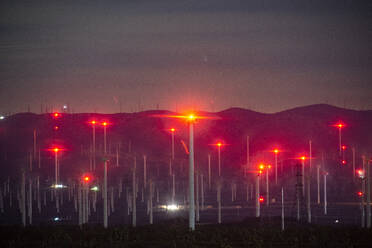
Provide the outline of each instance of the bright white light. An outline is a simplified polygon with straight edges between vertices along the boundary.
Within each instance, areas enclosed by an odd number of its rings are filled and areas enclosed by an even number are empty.
[[[68,108],[67,105],[63,105],[63,109],[66,110]]]
[[[99,191],[99,190],[98,186],[95,186],[90,189],[92,191]]]
[[[60,184],[54,184],[50,187],[53,188],[57,189],[60,188],[66,188],[67,186]]]
[[[339,220],[337,219],[336,218],[335,223],[339,223]]]
[[[60,221],[60,218],[58,217],[56,217],[52,220],[56,221]]]
[[[179,208],[177,205],[173,204],[169,205],[167,205],[166,208],[167,210],[174,211],[178,210]]]
[[[0,120],[4,120],[5,118],[5,116],[1,115],[0,116]]]

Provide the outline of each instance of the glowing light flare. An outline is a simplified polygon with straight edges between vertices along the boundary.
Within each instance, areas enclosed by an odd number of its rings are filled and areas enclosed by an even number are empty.
[[[363,192],[361,191],[360,191],[356,194],[360,197],[364,196],[363,195]]]
[[[59,147],[54,147],[49,149],[47,150],[49,151],[53,151],[51,152],[57,153],[65,150]]]
[[[191,114],[187,116],[187,119],[190,121],[195,121],[196,117],[194,114]]]
[[[105,127],[109,125],[109,124],[111,124],[106,121],[102,122],[101,125]]]
[[[340,122],[338,123],[333,125],[331,125],[340,129],[344,128],[346,125],[344,123]]]
[[[364,170],[360,169],[359,169],[355,171],[357,172],[357,173],[360,178],[364,178],[365,172],[364,174]]]
[[[195,114],[196,113],[190,113],[192,114],[178,115],[151,115],[151,117],[162,118],[170,118],[183,119],[190,122],[193,122],[200,119],[215,120],[220,119],[220,117],[214,116],[203,116]]]
[[[61,116],[61,114],[57,112],[55,112],[54,114],[53,112],[53,117],[56,118],[62,117]]]
[[[166,209],[172,211],[174,211],[179,210],[179,206],[175,204],[169,204],[171,205],[166,205]]]
[[[265,165],[261,164],[260,163],[259,168],[260,170],[264,170],[265,169]]]
[[[344,145],[342,146],[342,150],[346,150],[347,147]]]
[[[58,126],[54,126],[53,130],[54,129],[56,131],[60,130],[59,129],[59,127]]]
[[[229,144],[224,143],[220,141],[218,142],[213,144],[209,144],[209,145],[219,147],[220,149],[220,147],[228,145]]]
[[[304,161],[310,159],[312,159],[312,157],[302,156],[294,158],[300,160]]]
[[[93,120],[89,122],[90,124],[95,125],[98,123],[96,120]]]
[[[173,134],[175,132],[175,128],[170,128],[170,130]]]
[[[261,203],[264,202],[264,197],[260,196],[259,199],[260,204]]]
[[[346,160],[342,160],[341,163],[342,165],[346,165],[347,161],[346,163]]]
[[[90,183],[93,179],[92,175],[89,173],[84,173],[81,178],[82,182],[86,184]]]
[[[275,148],[275,149],[270,152],[272,152],[276,154],[280,153],[281,151],[279,149]]]

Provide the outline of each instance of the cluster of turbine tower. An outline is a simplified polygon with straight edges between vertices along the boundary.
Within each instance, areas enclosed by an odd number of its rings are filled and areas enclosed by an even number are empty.
[[[232,207],[238,216],[244,210],[257,217],[261,217],[262,206],[266,209],[266,214],[278,214],[275,208],[278,207],[284,223],[284,189],[289,186],[283,182],[295,173],[292,165],[292,173],[283,173],[283,166],[299,164],[301,166],[300,179],[297,183],[302,192],[296,192],[296,198],[290,196],[286,197],[297,201],[296,212],[297,220],[301,219],[301,204],[306,204],[307,222],[312,223],[312,188],[311,183],[316,177],[316,204],[322,205],[324,215],[327,215],[327,172],[325,168],[325,153],[319,158],[313,156],[313,145],[310,139],[307,155],[294,156],[290,155],[285,156],[285,151],[275,148],[269,151],[275,156],[265,156],[262,162],[260,156],[252,156],[250,150],[250,137],[246,136],[246,162],[237,169],[238,173],[234,178],[224,176],[224,164],[230,162],[223,159],[225,144],[221,141],[211,145],[217,147],[195,160],[193,139],[194,129],[198,127],[193,120],[184,126],[189,125],[189,142],[186,146],[187,157],[175,153],[176,142],[179,145],[176,128],[168,128],[171,135],[170,144],[170,153],[169,157],[152,157],[147,154],[140,154],[135,152],[130,141],[124,142],[118,138],[110,136],[110,123],[105,120],[87,120],[92,128],[92,138],[87,145],[81,145],[80,157],[88,162],[89,166],[84,166],[76,176],[63,174],[63,157],[76,152],[57,146],[41,147],[42,141],[38,140],[38,130],[34,129],[32,151],[28,153],[28,165],[23,167],[18,182],[10,179],[4,181],[0,189],[0,209],[3,213],[5,208],[14,214],[14,209],[19,209],[22,225],[33,224],[33,218],[36,214],[32,207],[37,207],[38,216],[54,216],[53,220],[58,221],[63,218],[80,225],[102,222],[104,227],[108,227],[110,218],[125,218],[132,226],[136,226],[140,215],[142,224],[145,217],[150,225],[154,222],[154,213],[160,218],[162,211],[172,211],[189,212],[190,228],[195,230],[195,222],[200,222],[201,217],[214,215],[215,222],[222,223],[224,214]],[[366,210],[367,214],[362,219],[362,224],[370,228],[370,208],[369,161],[363,158],[363,184],[361,205],[362,213]],[[41,166],[51,166],[52,158],[46,152],[52,152],[54,165],[54,180],[51,174],[46,177],[41,172]],[[341,128],[339,123],[339,157],[344,165],[346,146],[341,144]],[[355,151],[353,147],[352,172],[353,181],[358,179],[355,170]],[[323,203],[321,197],[321,173],[323,177]],[[57,120],[64,117],[56,112],[52,117]],[[59,130],[58,120],[53,128]],[[367,200],[363,197],[367,192]],[[254,211],[248,210],[254,207]]]

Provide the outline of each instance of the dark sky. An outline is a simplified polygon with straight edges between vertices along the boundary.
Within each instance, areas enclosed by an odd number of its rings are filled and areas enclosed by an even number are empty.
[[[222,0],[98,0],[45,0],[33,1],[1,0],[0,5],[0,113],[25,111],[29,104],[32,112],[40,112],[40,104],[50,104],[56,108],[68,103],[75,112],[119,112],[121,102],[122,110],[126,112],[157,108],[181,111],[188,107],[215,112],[230,107],[242,107],[264,112],[274,112],[302,105],[325,103],[357,109],[372,109],[372,4],[367,1],[256,0],[252,1]]]

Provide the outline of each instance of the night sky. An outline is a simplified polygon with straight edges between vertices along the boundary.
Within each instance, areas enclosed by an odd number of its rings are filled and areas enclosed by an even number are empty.
[[[74,112],[98,112],[111,113],[120,111],[127,112],[159,108],[180,111],[191,108],[209,111],[218,111],[231,107],[241,107],[269,113],[304,105],[324,103],[355,109],[372,109],[372,4],[367,1],[323,0],[319,1],[257,0],[251,1],[223,0],[85,0],[47,0],[43,1],[1,0],[0,5],[0,112],[25,112],[29,104],[31,112],[40,112],[40,105],[53,105],[55,110],[67,103]]]

